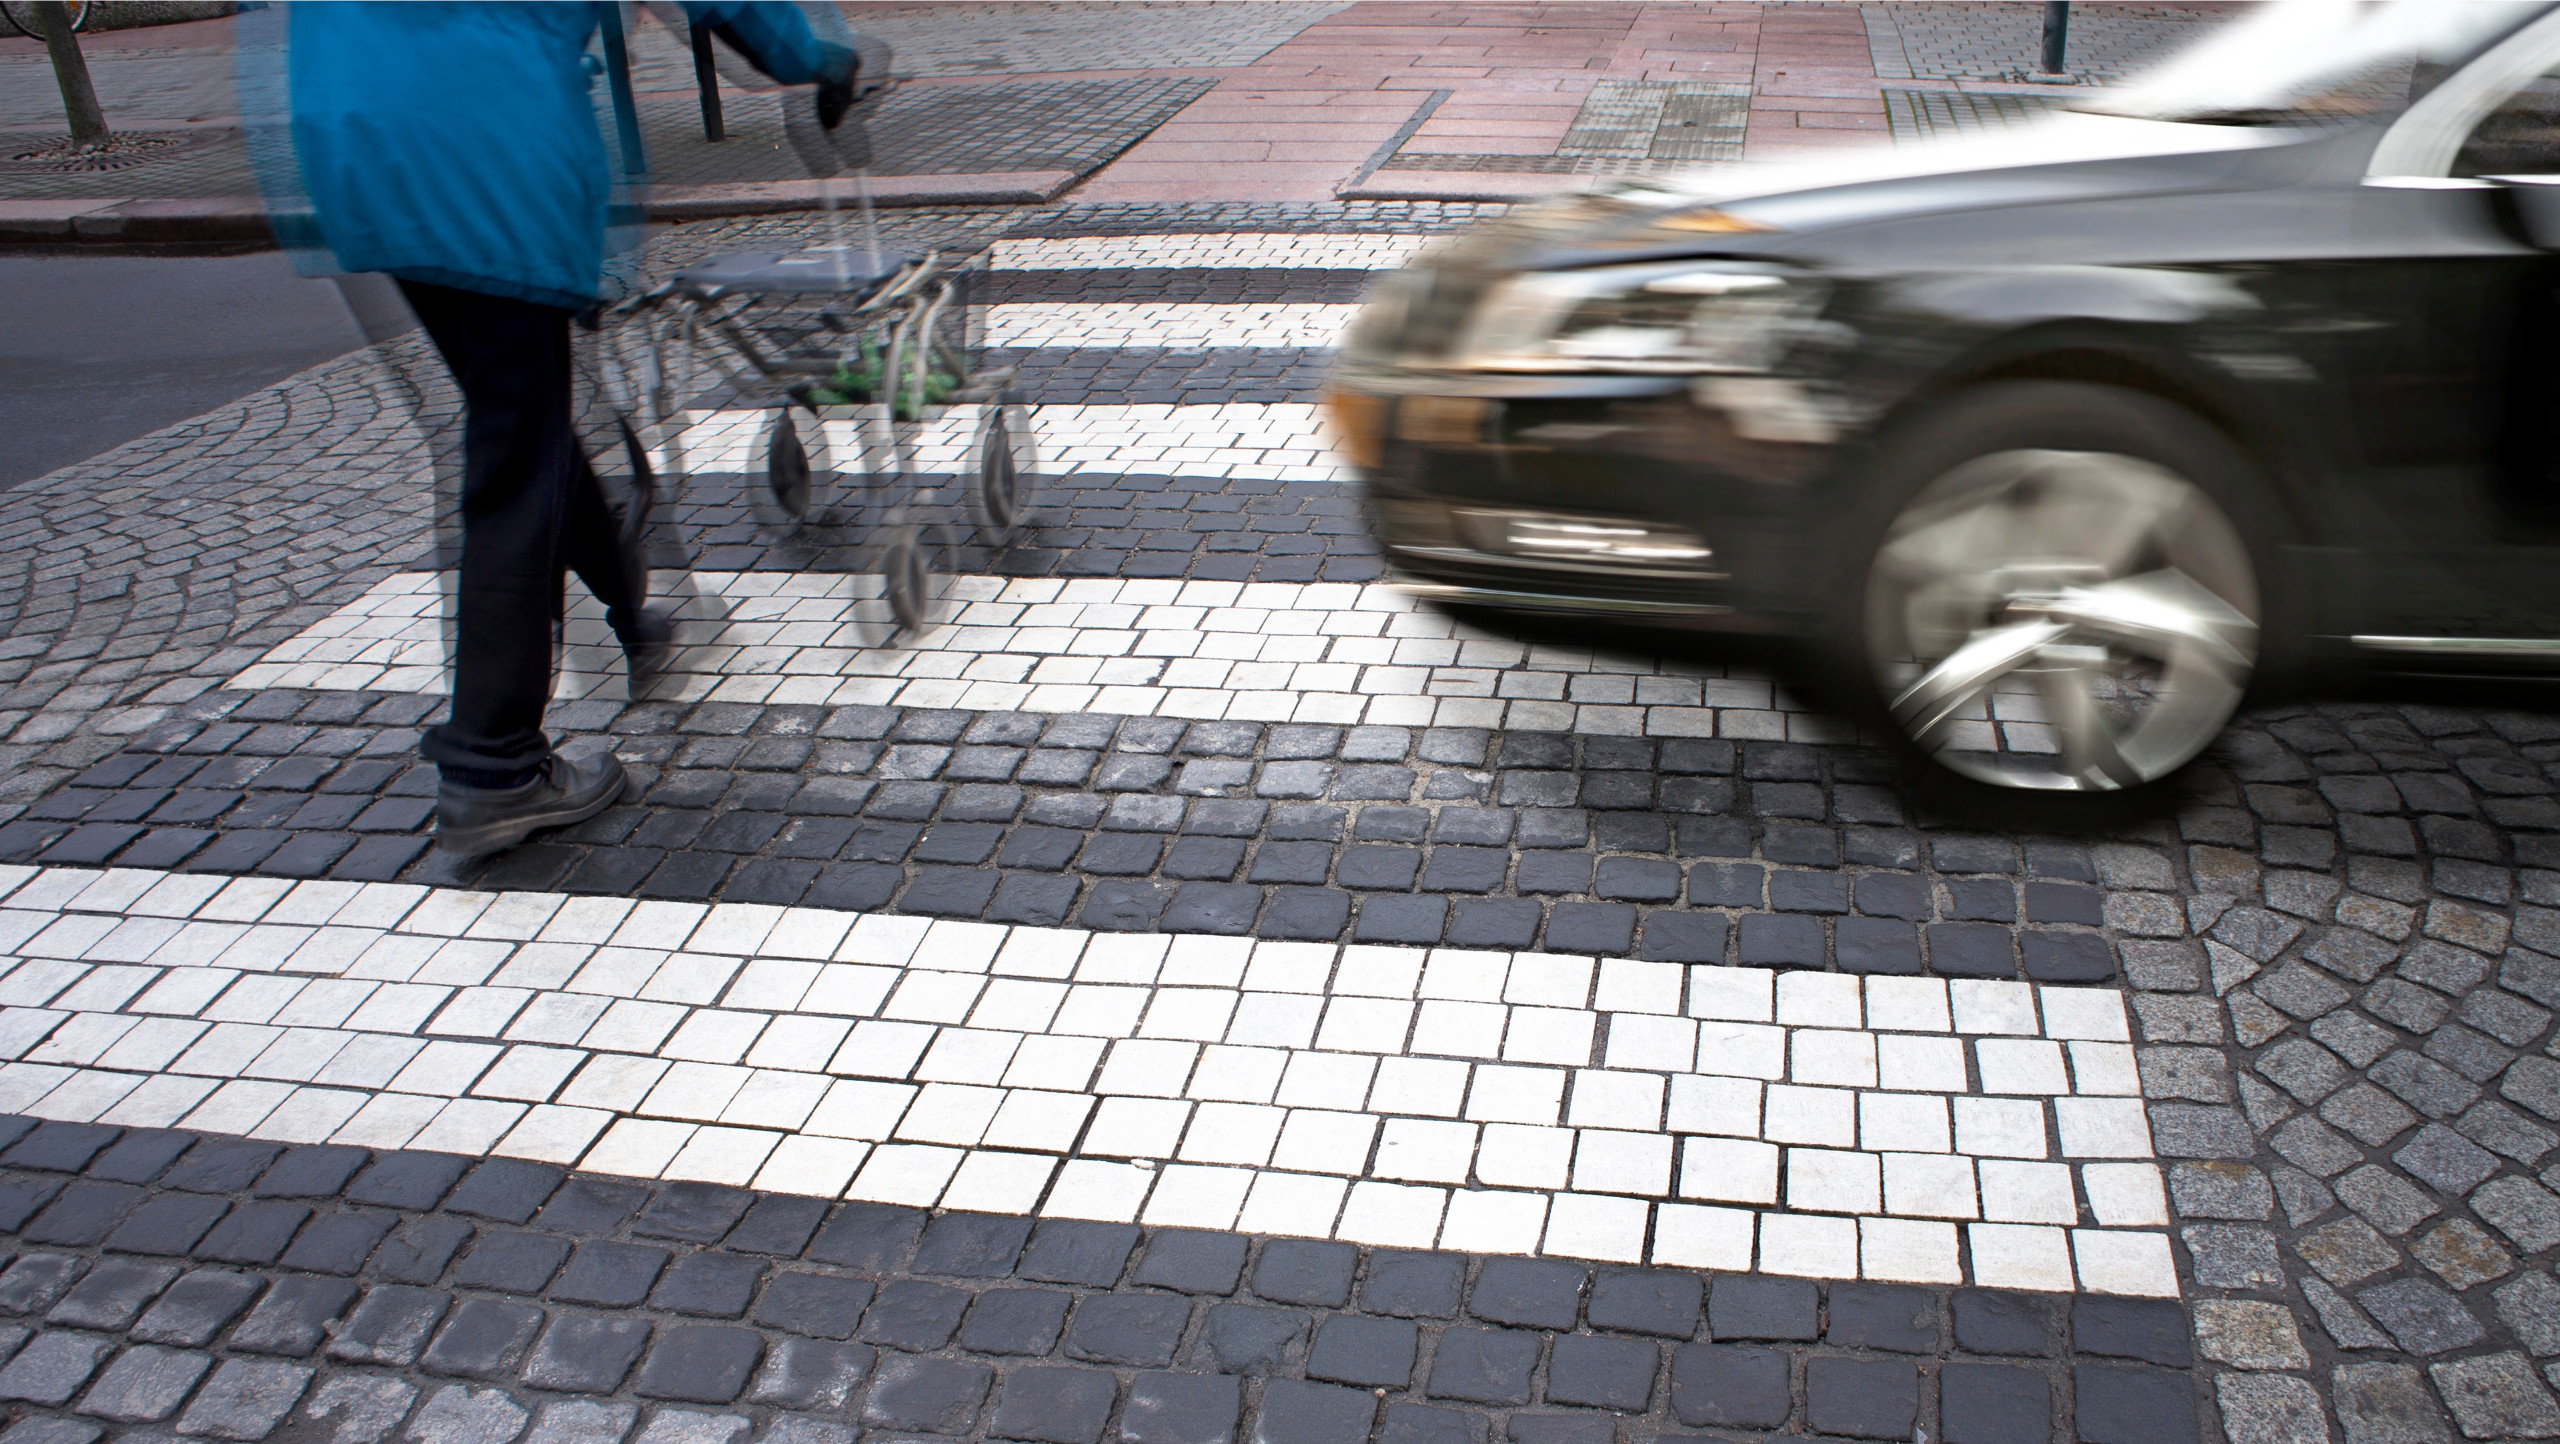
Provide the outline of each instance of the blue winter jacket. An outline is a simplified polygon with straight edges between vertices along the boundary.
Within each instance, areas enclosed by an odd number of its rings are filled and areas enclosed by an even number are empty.
[[[386,271],[398,277],[575,309],[598,298],[611,182],[591,78],[581,61],[602,15],[599,3],[527,3],[521,0],[334,0],[293,5],[289,14],[288,85],[295,156],[322,241],[347,271]],[[691,17],[730,27],[765,73],[786,85],[842,76],[851,52],[815,38],[804,16],[788,3],[686,3]]]

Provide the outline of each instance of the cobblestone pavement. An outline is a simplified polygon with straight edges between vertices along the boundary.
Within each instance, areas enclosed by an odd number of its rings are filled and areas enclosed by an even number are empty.
[[[2535,716],[2339,703],[2253,717],[2170,816],[2111,837],[1982,837],[1916,812],[1890,763],[1726,663],[1513,648],[1473,633],[1363,631],[1353,576],[1310,641],[1386,646],[1289,656],[1281,617],[1334,560],[1372,567],[1338,484],[1113,472],[1052,482],[1053,557],[1092,557],[1114,595],[986,593],[991,605],[1105,610],[962,618],[966,657],[1012,657],[1053,624],[1067,663],[1084,628],[1247,639],[1261,658],[1096,656],[1090,681],[854,674],[715,657],[682,697],[625,705],[608,679],[554,715],[575,746],[616,746],[643,780],[632,802],[587,827],[462,871],[424,850],[427,780],[409,752],[432,693],[224,684],[415,566],[428,538],[418,441],[368,399],[385,374],[352,360],[51,479],[9,500],[26,563],[13,624],[10,857],[56,868],[54,943],[20,937],[3,1108],[298,1142],[531,1153],[556,1165],[867,1198],[875,1205],[1246,1231],[1247,1261],[1293,1231],[1376,1252],[1404,1247],[1732,1271],[1736,1280],[1824,1274],[1831,1342],[1868,1285],[1957,1290],[1928,1309],[1962,1350],[1970,1289],[2037,1286],[2095,1302],[2162,1277],[2083,1240],[2157,1238],[2196,1326],[2193,1397],[2232,1439],[2534,1437],[2556,1410],[2535,1361],[2560,1357],[2560,1201],[2536,1171],[2554,1148],[2548,859],[2555,725]],[[1085,208],[902,216],[892,237],[984,236],[1002,303],[1107,307],[1157,281],[1174,306],[1333,305],[1358,273],[1476,210],[1420,205]],[[358,914],[328,923],[366,881],[548,916],[634,896],[713,918],[982,929],[959,1002],[837,946],[734,940],[730,973],[662,959],[616,983],[511,922],[465,962],[356,965]],[[1927,1361],[1910,1416],[1789,1413],[1787,1427],[1862,1436],[2178,1438],[2100,1392],[2162,1378],[2057,1354],[2031,1378]],[[1771,972],[1854,988],[2053,987],[2020,1043],[1953,1019],[1940,1125],[1891,1114],[1898,1018],[1797,1013],[1817,992],[1735,1015],[1718,990]],[[731,598],[708,648],[828,648],[743,579],[809,562],[734,507],[691,538],[700,595]],[[1255,996],[1399,1013],[1358,1099],[1315,1082],[1352,1034]],[[1811,1337],[1759,1368],[1803,1412],[1838,1378],[1902,1398],[1909,1362],[1839,1373]],[[271,919],[138,908],[151,887],[212,889],[227,876],[270,877]],[[2130,1073],[2060,1022],[2050,998],[2086,992],[2129,1002]],[[1304,532],[1189,528],[1289,495],[1339,522],[1321,553],[1283,545]],[[867,1002],[781,1001],[789,967],[883,969]],[[663,261],[805,233],[767,220],[678,231]],[[1312,945],[1339,970],[1325,992],[1289,994],[1254,969]],[[1949,1413],[1992,1385],[2037,1392],[2023,1433]],[[1039,1106],[1082,1110],[1064,1156],[1016,1141]],[[1824,1074],[1824,1029],[1874,1040],[1876,1073]],[[1652,1420],[1683,1425],[1680,1365],[1650,1356]],[[1981,1130],[2021,1100],[2043,1136],[2010,1159]],[[1431,1408],[1447,1333],[1387,1406]],[[617,1042],[598,1007],[664,1011],[656,1038]],[[1191,541],[1157,552],[1137,511],[1167,501]],[[1013,1070],[1067,1045],[1090,1049],[1081,1078]],[[1742,1370],[1714,1327],[1670,1356]],[[1596,959],[1570,998],[1540,994],[1558,960]],[[1592,1019],[1578,1055],[1539,1030],[1575,1009]],[[1248,1383],[1238,1408],[1293,1409],[1298,1389]],[[293,1004],[255,969],[279,965],[324,990]],[[1756,1076],[1748,1036],[1806,1033]],[[1022,710],[1038,686],[1088,688],[1064,710]],[[1835,1088],[1888,1111],[1821,1122]],[[1178,1056],[1195,1082],[1127,1085]],[[1104,1408],[1131,1409],[1150,1382],[1129,1374]],[[1173,559],[1164,582],[1128,579],[1145,556]],[[64,890],[119,866],[88,905]],[[985,1434],[1016,1384],[979,1399]]]
[[[2043,6],[1980,0],[1937,0],[1920,4],[1870,2],[1862,5],[1878,78],[2012,82],[2040,69]],[[2209,2],[2188,4],[2083,4],[2071,8],[2065,69],[2084,83],[2115,84],[2161,62],[2209,28],[2240,12],[2244,6]]]
[[[1589,1444],[1686,1427],[1863,1438],[2042,1439],[2075,1426],[2088,1439],[2178,1441],[2201,1437],[2184,1317],[2172,1302],[1604,1267],[1156,1227],[843,1203],[694,1182],[636,1183],[517,1160],[276,1143],[16,1118],[0,1126],[0,1218],[19,1246],[0,1284],[0,1387],[24,1440],[187,1437],[441,1444],[694,1444],[825,1444],[920,1435],[1087,1444],[1107,1439],[1341,1444],[1377,1439]]]
[[[706,393],[698,477],[659,541],[691,649],[668,691],[633,704],[584,614],[554,723],[572,748],[616,748],[639,784],[604,818],[471,868],[427,850],[431,783],[411,749],[438,705],[438,592],[425,441],[450,402],[394,389],[424,358],[351,358],[0,497],[0,1111],[0,1221],[17,1239],[0,1287],[0,1384],[31,1444],[131,1438],[835,1444],[869,1438],[1643,1441],[1659,1438],[2379,1441],[2560,1437],[2560,787],[2560,723],[2535,712],[2329,701],[2253,713],[2159,814],[2085,836],[1979,831],[1928,812],[1892,761],[1740,660],[1618,637],[1520,640],[1400,604],[1313,429],[1320,329],[1377,268],[1491,208],[1447,203],[1131,202],[895,215],[888,242],[980,249],[1055,472],[1024,545],[956,548],[952,623],[923,647],[867,646],[857,525],[774,529],[755,515],[759,410]],[[1746,146],[1786,115],[1866,114],[1898,134],[2011,119],[1998,78],[2034,7],[1807,9],[1798,51],[1857,82],[1837,113],[1758,75]],[[2187,7],[2080,7],[2073,55],[2103,79],[2219,15]],[[1165,67],[1259,63],[1285,44],[1213,24],[1220,7],[1161,7]],[[810,238],[810,223],[766,218],[670,231],[651,266]],[[1087,6],[983,18],[1089,45]],[[1580,98],[1532,137],[1484,135],[1482,154],[1557,153]],[[1375,7],[1311,7],[1289,33],[1383,27]]]

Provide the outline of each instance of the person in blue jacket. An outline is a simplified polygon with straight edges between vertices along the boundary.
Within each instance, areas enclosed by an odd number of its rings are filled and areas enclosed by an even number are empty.
[[[672,645],[672,624],[646,608],[646,558],[615,517],[575,431],[569,322],[601,296],[611,179],[584,57],[603,17],[603,4],[345,0],[290,7],[286,74],[293,152],[318,238],[344,270],[389,273],[453,374],[465,403],[451,718],[426,732],[419,751],[439,767],[438,844],[469,858],[515,846],[534,830],[584,821],[619,800],[627,779],[610,751],[572,761],[557,754],[543,728],[566,570],[603,602],[638,689]],[[853,98],[859,63],[850,47],[819,39],[793,5],[719,0],[682,7],[778,83],[816,85],[820,124],[832,131]]]

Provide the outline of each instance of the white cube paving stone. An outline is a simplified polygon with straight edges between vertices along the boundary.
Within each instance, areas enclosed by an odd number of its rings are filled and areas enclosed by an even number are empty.
[[[1785,1077],[1786,1030],[1777,1027],[1745,1023],[1704,1022],[1699,1026],[1696,1068],[1698,1072],[1773,1080]]]
[[[1759,1269],[1764,1272],[1833,1279],[1856,1278],[1859,1264],[1858,1219],[1766,1212],[1759,1215]]]
[[[2080,1171],[2091,1214],[2101,1226],[2113,1228],[2165,1227],[2170,1222],[2159,1167],[2151,1163],[2083,1164]]]
[[[1680,1197],[1723,1202],[1769,1205],[1777,1203],[1780,1151],[1776,1145],[1751,1140],[1694,1138],[1682,1140]]]
[[[1963,1282],[1956,1224],[1870,1217],[1859,1219],[1860,1273],[1865,1279],[1924,1284],[1955,1284]]]
[[[2069,1168],[2061,1164],[1985,1159],[1978,1163],[1982,1203],[1982,1217],[1992,1222],[2070,1224],[2079,1222],[2079,1211],[2072,1188]]]
[[[1891,1215],[1951,1219],[1972,1219],[1980,1216],[1974,1160],[1957,1155],[1886,1153],[1882,1157],[1884,1210]]]
[[[1752,1265],[1757,1217],[1750,1210],[1665,1203],[1657,1208],[1651,1261],[1657,1265],[1737,1272],[1748,1271]]]
[[[581,1168],[942,1207],[1154,1222],[1611,1261],[2131,1293],[2170,1291],[2165,1207],[2119,997],[2112,990],[1658,964],[1622,959],[1077,932],[784,909],[35,870],[13,936],[100,961],[37,957],[3,975],[1,1105],[43,1117],[543,1159]]]
[[[1990,1223],[1976,1223],[1966,1227],[1967,1247],[1974,1282],[1981,1286],[2067,1293],[2075,1288],[2075,1279],[2066,1229]]]
[[[2071,1236],[2080,1287],[2092,1292],[2171,1298],[2179,1296],[2178,1281],[2166,1234],[2106,1229],[2074,1229]]]

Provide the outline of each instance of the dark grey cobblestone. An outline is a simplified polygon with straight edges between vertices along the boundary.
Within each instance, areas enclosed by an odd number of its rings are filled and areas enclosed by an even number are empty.
[[[2176,1303],[2084,1297],[2074,1306],[2020,1296],[1389,1250],[1188,1230],[957,1214],[565,1174],[536,1164],[338,1150],[321,1171],[296,1153],[162,1131],[134,1201],[145,1207],[182,1181],[235,1211],[282,1186],[311,1201],[307,1232],[401,1194],[396,1227],[352,1280],[275,1266],[194,1271],[24,1243],[8,1278],[44,1273],[72,1289],[0,1285],[10,1312],[52,1308],[39,1324],[0,1326],[0,1395],[13,1402],[11,1437],[79,1439],[84,1418],[222,1439],[437,1444],[853,1444],[847,1420],[874,1436],[1073,1441],[1652,1439],[1660,1429],[1711,1427],[1870,1438],[2037,1439],[2093,1385],[2137,1404],[2150,1438],[2194,1437],[2160,1421],[2192,1399],[2185,1322]],[[473,1263],[532,1257],[534,1242],[653,1258],[657,1292],[598,1307]],[[2489,1353],[2437,1383],[2470,1417],[2518,1417],[2520,1361]],[[742,1290],[761,1300],[742,1323],[702,1321],[691,1281],[718,1280],[721,1310]],[[167,1285],[144,1319],[63,1310],[73,1298],[125,1298]],[[442,1226],[465,1240],[431,1267],[406,1243]],[[0,1118],[0,1140],[33,1135],[32,1158],[78,1142]],[[2363,1379],[2355,1397],[2388,1409],[2405,1379]],[[134,1176],[131,1151],[87,1164]],[[2542,1301],[2509,1285],[2519,1310]],[[30,1175],[0,1159],[0,1181]]]
[[[437,700],[405,695],[214,691],[0,828],[0,860],[60,861],[59,845],[91,810],[119,806],[140,819],[119,863],[147,854],[157,866],[901,911],[1025,923],[1636,954],[1666,960],[2100,982],[2118,973],[2090,845],[2076,840],[1936,837],[1918,828],[1894,765],[1859,748],[1381,727],[1350,728],[840,707],[577,703],[553,711],[571,746],[613,745],[635,777],[624,806],[469,868],[428,850],[425,810],[434,775],[408,752]],[[292,809],[345,791],[421,804],[404,831],[375,833],[306,867],[287,858],[285,839],[347,836]],[[2435,1059],[2402,1048],[2375,1070],[2376,1082],[2436,1117],[2475,1107],[2479,1087]],[[338,717],[369,739],[344,758],[314,755],[307,740],[279,759],[241,755],[243,718]],[[750,738],[807,739],[810,750],[765,768],[704,757],[700,742],[742,731]],[[2326,1048],[2307,1040],[2263,1066],[2303,1091],[2333,1083]],[[2327,998],[2327,975],[2293,962],[2266,985],[2282,997]],[[2197,1052],[2178,1087],[2229,1103],[2226,1072]],[[753,837],[726,842],[691,820],[754,813],[777,819]],[[2125,965],[2172,971],[2193,965],[2139,938],[2124,943]],[[2372,1090],[2331,1103],[2330,1114],[2404,1106]],[[1221,796],[1196,795],[1204,763],[1232,770]],[[2539,1128],[2498,1104],[2482,1127]],[[185,807],[188,826],[162,825],[170,806]]]
[[[1277,581],[1373,581],[1384,574],[1352,492],[1340,483],[1128,474],[1045,478],[1023,537],[1001,552],[987,550],[955,505],[929,509],[954,538],[947,565],[959,573],[1035,577],[1134,577]],[[892,503],[890,487],[865,491],[852,503],[818,509],[804,525],[780,529],[759,520],[749,478],[700,472],[689,477],[681,498],[661,512],[651,557],[657,567],[731,571],[861,571],[869,564],[864,545]],[[1188,404],[1299,399],[1321,379],[1313,362],[1259,353],[1218,366],[1207,353],[1167,353],[1158,370],[1074,369],[1071,358],[1048,357],[1036,377],[1038,401]],[[423,537],[410,566],[428,570],[447,564],[433,540]],[[919,480],[953,496],[952,478],[926,475]],[[1186,388],[1180,377],[1197,378],[1206,389]]]
[[[2559,1076],[2551,1006],[2560,1003],[2560,818],[2560,724],[2540,715],[2411,705],[2337,704],[2270,710],[2245,719],[2182,784],[2177,814],[2132,844],[2093,847],[2107,924],[2118,937],[2136,990],[2140,1071],[2196,1291],[2197,1345],[2223,1372],[2214,1389],[2225,1432],[2235,1441],[2321,1437],[2332,1414],[2349,1439],[2513,1438],[2560,1424],[2546,1371],[2560,1355],[2560,1192]]]

